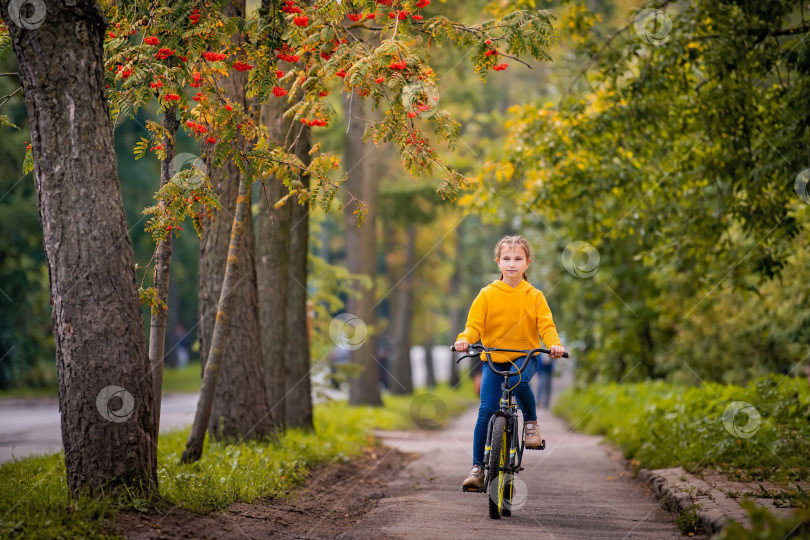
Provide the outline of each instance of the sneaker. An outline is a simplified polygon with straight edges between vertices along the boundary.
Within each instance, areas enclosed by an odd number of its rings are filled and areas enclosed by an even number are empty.
[[[542,447],[543,443],[541,436],[539,427],[536,421],[532,422],[527,422],[524,424],[523,437],[524,443],[526,448],[535,449]]]
[[[463,483],[463,491],[479,491],[483,490],[484,484],[484,468],[478,465],[474,465],[471,470],[468,476]]]

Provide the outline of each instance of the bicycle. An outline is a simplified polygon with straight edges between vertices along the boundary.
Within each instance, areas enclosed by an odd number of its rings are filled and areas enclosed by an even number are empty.
[[[521,471],[522,456],[525,446],[520,439],[517,412],[517,405],[509,385],[509,377],[523,372],[531,358],[540,353],[549,354],[550,350],[543,348],[528,350],[520,350],[497,348],[488,348],[479,344],[469,345],[467,353],[457,359],[456,363],[466,357],[474,358],[485,352],[490,371],[505,378],[501,385],[502,395],[499,403],[500,407],[489,420],[485,447],[484,460],[485,476],[483,493],[489,492],[489,515],[491,519],[499,519],[503,516],[511,516],[511,507],[514,496],[514,475]],[[516,352],[525,355],[525,359],[516,372],[495,369],[490,352]],[[479,492],[466,486],[462,490],[468,492]],[[545,440],[542,440],[539,450],[545,449]],[[565,352],[562,356],[568,358],[569,354]],[[452,346],[451,351],[456,352]]]

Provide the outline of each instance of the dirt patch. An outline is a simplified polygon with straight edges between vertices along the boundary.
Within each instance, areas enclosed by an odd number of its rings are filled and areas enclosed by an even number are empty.
[[[130,539],[164,539],[183,538],[206,539],[233,539],[282,537],[287,538],[332,538],[350,529],[382,498],[388,496],[387,486],[415,456],[384,447],[378,447],[349,462],[322,466],[314,469],[304,486],[295,490],[288,498],[267,500],[261,499],[253,503],[233,503],[226,512],[205,517],[200,516],[180,507],[174,507],[163,513],[120,512],[110,528]]]

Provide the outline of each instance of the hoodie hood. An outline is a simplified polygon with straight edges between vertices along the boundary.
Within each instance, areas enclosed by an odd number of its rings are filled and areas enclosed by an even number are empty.
[[[514,288],[510,286],[504,282],[500,280],[495,280],[490,285],[500,291],[507,293],[524,292],[532,288],[528,281],[523,280]]]

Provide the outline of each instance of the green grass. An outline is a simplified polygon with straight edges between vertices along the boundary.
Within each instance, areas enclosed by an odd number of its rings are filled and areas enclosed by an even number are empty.
[[[164,368],[163,373],[163,381],[162,386],[164,394],[169,393],[195,393],[199,392],[201,385],[201,368],[199,362],[193,362],[183,367],[175,369],[171,368]]]
[[[681,466],[688,470],[698,471],[706,467],[718,467],[737,479],[754,479],[773,478],[802,479],[808,476],[810,460],[810,390],[806,379],[774,376],[768,376],[753,381],[745,387],[712,383],[699,387],[676,386],[659,381],[617,385],[594,384],[582,390],[570,388],[561,395],[554,410],[578,430],[603,435],[623,449],[627,457],[635,459],[641,467],[654,468]]]
[[[676,519],[677,525],[682,534],[693,535],[702,531],[702,523],[699,508],[692,504],[692,507],[679,513]]]
[[[163,393],[195,393],[199,391],[201,384],[201,375],[199,362],[194,362],[186,366],[178,369],[169,368],[165,368],[163,374]],[[13,388],[5,390],[0,390],[0,400],[5,399],[17,399],[51,397],[58,398],[58,387],[41,387],[39,388]]]
[[[303,482],[311,468],[317,464],[349,460],[374,443],[373,428],[404,429],[429,420],[440,421],[460,412],[475,402],[470,382],[453,391],[443,386],[431,391],[431,398],[420,393],[415,396],[385,396],[385,407],[354,407],[340,401],[316,406],[314,412],[315,433],[289,429],[277,442],[251,441],[228,445],[206,441],[202,460],[194,464],[179,465],[180,459],[190,428],[168,432],[159,436],[158,475],[161,496],[171,505],[180,505],[197,513],[206,514],[223,510],[236,501],[251,502],[262,496],[277,497]],[[85,498],[73,503],[68,496],[62,452],[53,455],[28,457],[0,464],[0,537],[53,538],[106,538],[101,522],[123,508],[147,509],[147,502],[130,497],[97,500]]]
[[[58,387],[37,387],[35,388],[13,388],[2,390],[0,390],[0,400],[7,399],[48,398],[58,398]]]

